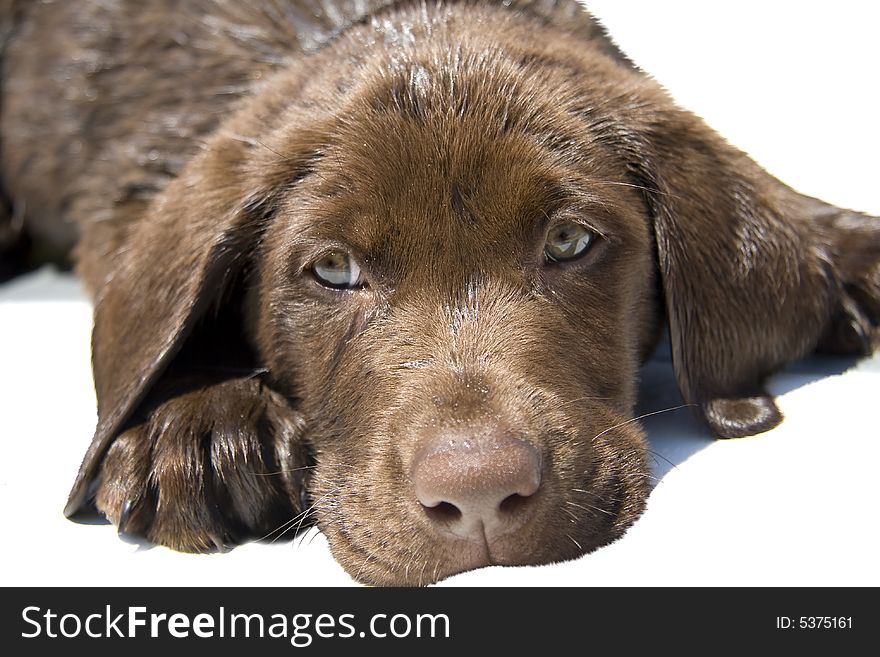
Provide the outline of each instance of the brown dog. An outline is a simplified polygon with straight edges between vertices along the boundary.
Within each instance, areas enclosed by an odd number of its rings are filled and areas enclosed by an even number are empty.
[[[378,584],[423,584],[484,564],[542,563],[577,556],[618,538],[643,510],[648,490],[645,443],[632,415],[638,366],[667,325],[681,393],[719,437],[745,436],[772,428],[782,417],[761,384],[769,374],[816,348],[866,354],[880,343],[880,222],[795,193],[676,105],[626,58],[574,0],[505,1],[266,0],[242,4],[216,0],[36,3],[0,0],[3,57],[1,238],[13,249],[21,217],[30,239],[64,252],[79,237],[74,260],[95,301],[93,353],[100,422],[66,507],[69,515],[92,503],[123,530],[184,551],[212,550],[295,523],[317,521],[342,565],[357,579]]]

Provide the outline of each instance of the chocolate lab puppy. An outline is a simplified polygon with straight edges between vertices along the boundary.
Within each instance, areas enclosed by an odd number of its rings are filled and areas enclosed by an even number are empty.
[[[23,225],[30,239],[62,252],[74,246],[76,268],[94,299],[93,361],[100,420],[65,509],[69,515],[93,504],[122,530],[183,551],[208,551],[316,521],[343,567],[364,583],[416,585],[487,564],[543,563],[576,557],[618,538],[643,511],[649,488],[645,438],[633,418],[638,367],[668,326],[676,376],[685,399],[718,437],[740,437],[768,430],[783,419],[763,384],[769,375],[817,348],[865,355],[880,343],[880,222],[799,194],[772,177],[666,95],[616,48],[598,24],[574,0],[320,0],[57,2],[3,1],[2,176],[5,227]]]

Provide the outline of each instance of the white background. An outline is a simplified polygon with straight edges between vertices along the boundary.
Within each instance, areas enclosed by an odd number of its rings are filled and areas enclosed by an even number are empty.
[[[621,541],[577,561],[544,567],[482,569],[446,580],[445,585],[880,585],[878,503],[880,357],[858,363],[810,359],[773,378],[771,385],[787,418],[781,427],[763,435],[734,441],[711,441],[685,409],[646,420],[659,480],[646,513]],[[832,3],[743,0],[725,3],[598,0],[589,4],[626,52],[672,91],[673,96],[779,177],[802,191],[843,206],[880,214],[878,101],[880,10],[877,3],[849,0]],[[223,555],[189,555],[123,542],[109,525],[82,525],[65,520],[60,512],[95,423],[94,401],[89,368],[90,308],[74,279],[44,271],[0,287],[0,523],[0,582],[4,585],[99,584],[116,585],[348,585],[353,583],[331,557],[322,536],[314,531],[292,543],[250,544]],[[678,403],[668,364],[661,356],[646,368],[643,412]]]

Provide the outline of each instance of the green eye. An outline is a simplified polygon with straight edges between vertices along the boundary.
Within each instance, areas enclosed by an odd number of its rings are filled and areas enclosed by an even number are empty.
[[[546,259],[551,262],[560,262],[573,260],[586,252],[596,236],[588,228],[576,223],[570,222],[554,226],[548,233],[544,248],[544,254]]]
[[[339,251],[333,251],[328,253],[315,262],[311,268],[317,280],[325,286],[337,289],[348,289],[361,286],[364,282],[361,270],[357,263],[346,253]]]

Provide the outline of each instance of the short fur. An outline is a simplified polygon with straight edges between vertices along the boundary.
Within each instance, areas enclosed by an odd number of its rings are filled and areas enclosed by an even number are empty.
[[[357,579],[374,584],[423,584],[488,563],[542,563],[574,557],[618,538],[642,512],[649,489],[644,437],[632,418],[638,368],[667,324],[680,391],[718,437],[746,436],[772,428],[782,417],[762,383],[777,369],[817,348],[867,354],[880,342],[880,227],[876,219],[802,196],[769,175],[671,99],[622,54],[574,0],[513,1],[186,0],[2,2],[1,236],[9,253],[22,235],[75,253],[76,268],[95,301],[93,360],[100,419],[65,512],[94,504],[123,530],[184,551],[214,550],[292,524],[316,521],[342,565]],[[543,484],[523,529],[492,544],[492,549],[438,535],[414,497],[410,475],[419,446],[449,427],[509,432],[541,451]],[[586,258],[552,267],[541,258],[546,228],[571,216],[586,222],[601,236]],[[368,274],[368,286],[343,292],[325,289],[309,274],[309,265],[329,244],[353,252]]]

